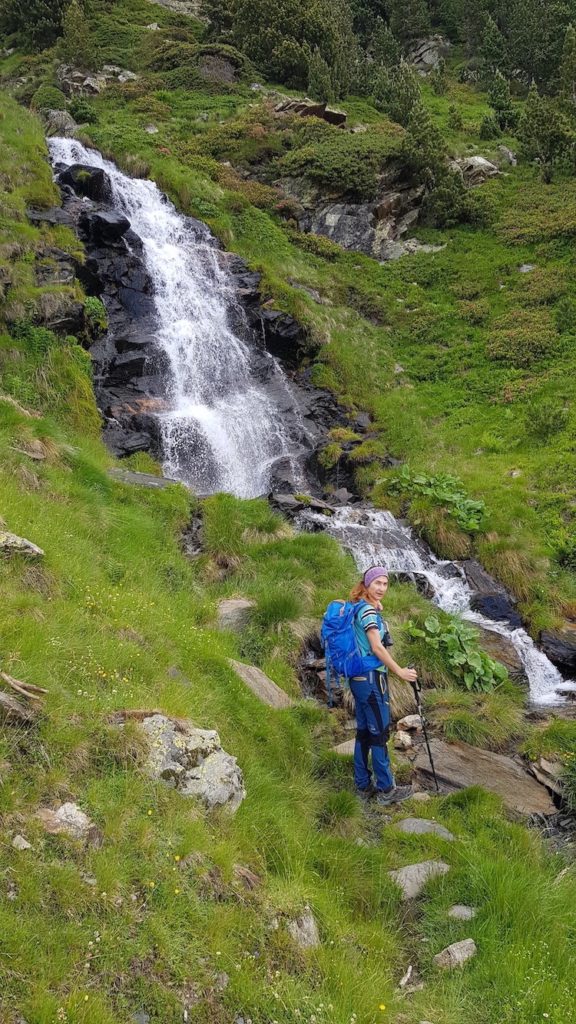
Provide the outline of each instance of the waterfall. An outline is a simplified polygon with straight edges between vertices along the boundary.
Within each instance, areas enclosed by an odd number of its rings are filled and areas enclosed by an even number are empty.
[[[391,512],[359,507],[346,507],[329,517],[307,510],[298,517],[303,528],[324,530],[340,542],[351,554],[361,572],[371,565],[382,564],[393,574],[404,574],[425,579],[433,595],[432,600],[440,609],[463,618],[510,641],[518,654],[529,682],[531,701],[537,704],[560,704],[562,699],[555,689],[566,683],[559,671],[537,647],[523,628],[511,628],[506,622],[496,622],[473,610],[470,604],[473,592],[457,564],[436,558],[429,548],[417,539],[409,527],[398,522]]]
[[[296,409],[286,377],[272,356],[265,356],[268,364],[266,389],[254,376],[251,350],[231,325],[230,311],[238,313],[230,278],[218,261],[218,251],[207,229],[177,212],[153,181],[129,178],[96,151],[89,150],[73,139],[55,138],[48,140],[53,163],[82,163],[104,169],[111,182],[113,207],[124,213],[142,242],[144,263],[153,283],[156,318],[155,343],[166,358],[168,410],[159,414],[165,475],[181,480],[199,494],[228,491],[242,497],[254,497],[266,493],[272,465],[282,456],[294,460],[301,451],[298,441],[289,435],[283,421],[285,408]]]

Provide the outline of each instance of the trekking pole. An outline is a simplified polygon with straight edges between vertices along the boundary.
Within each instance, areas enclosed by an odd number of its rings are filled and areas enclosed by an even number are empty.
[[[422,706],[421,693],[422,688],[418,679],[411,682],[415,697],[418,713],[420,717],[425,741],[435,784],[438,793],[440,790],[432,755],[426,727],[426,720]],[[409,666],[411,669],[415,666]]]

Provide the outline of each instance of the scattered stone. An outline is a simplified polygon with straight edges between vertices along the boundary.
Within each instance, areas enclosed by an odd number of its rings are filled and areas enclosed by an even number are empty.
[[[11,844],[13,848],[19,851],[23,851],[33,849],[32,845],[21,835],[17,834],[13,839]]]
[[[222,749],[217,731],[200,729],[189,721],[172,719],[162,714],[154,713],[142,719],[141,727],[149,741],[149,750],[144,769],[151,778],[160,779],[177,789],[183,796],[198,797],[207,808],[223,807],[231,813],[236,811],[246,796],[242,773],[235,758]]]
[[[402,365],[398,363],[396,363],[394,367],[394,373],[395,375],[399,375],[405,373],[405,371]]]
[[[44,558],[44,551],[35,544],[24,538],[18,536],[10,532],[0,529],[0,554],[11,555],[15,553],[19,554],[32,558]]]
[[[64,835],[72,839],[85,842],[89,845],[95,847],[100,847],[103,842],[103,835],[101,831],[79,807],[74,802],[65,802],[56,810],[49,808],[41,808],[36,812],[35,816],[42,824],[46,832],[52,835]]]
[[[337,754],[346,756],[350,756],[354,754],[355,743],[355,739],[350,739],[332,747],[332,751]]]
[[[273,708],[284,709],[293,705],[293,699],[257,667],[238,662],[232,659],[228,659],[228,663],[247,686],[262,702]]]
[[[556,809],[546,789],[528,774],[522,762],[511,757],[484,750],[462,743],[448,744],[434,737],[429,742],[439,781],[449,788],[456,790],[477,784],[500,796],[508,808],[519,813],[529,815],[534,814],[553,815]],[[416,769],[427,777],[431,777],[431,768],[426,749],[422,747],[418,752],[415,762]]]
[[[407,969],[405,973],[399,982],[398,988],[402,989],[406,988],[412,977],[413,973],[413,965],[410,964]]]
[[[150,24],[146,25],[146,29],[150,31],[159,31],[160,27],[158,23],[155,22]]]
[[[389,871],[389,875],[403,891],[403,900],[406,901],[417,897],[430,879],[446,874],[450,869],[448,864],[441,861],[430,860],[409,865],[397,870]]]
[[[254,601],[244,598],[232,598],[221,600],[218,605],[218,628],[221,630],[227,630],[235,632],[239,632],[247,626],[250,620],[253,610],[256,605]]]
[[[513,151],[505,145],[502,144],[498,146],[498,151],[502,158],[502,162],[510,166],[517,166],[517,158]]]
[[[434,834],[448,841],[454,841],[455,837],[450,831],[440,824],[432,820],[410,817],[402,820],[396,823],[396,827],[403,833],[420,835],[427,834]]]
[[[153,135],[154,134],[158,134],[159,130],[155,125],[151,124],[145,126],[145,131],[149,134]]]
[[[145,1010],[141,1010],[136,1012],[132,1015],[131,1020],[134,1024],[150,1024],[151,1018],[149,1014]]]
[[[459,920],[468,921],[473,919],[476,917],[477,911],[473,908],[469,906],[460,904],[456,904],[451,906],[448,912],[448,917]]]
[[[395,749],[402,750],[410,749],[413,745],[412,740],[408,732],[400,730],[395,732],[393,744]]]
[[[80,876],[83,882],[87,885],[91,887],[97,887],[97,878],[93,875],[89,873],[85,872],[80,872]]]
[[[452,944],[447,947],[435,956],[433,960],[436,966],[445,969],[451,969],[460,967],[477,953],[477,948],[473,939],[469,938]]]
[[[529,263],[524,263],[519,266],[519,272],[523,274],[529,273],[536,269],[536,265]]]
[[[576,683],[572,682],[565,682],[555,687],[555,692],[563,698],[570,700],[576,700]]]
[[[431,798],[429,793],[422,791],[417,791],[412,794],[411,797],[412,800],[416,800],[418,802],[428,802]]]
[[[410,714],[399,720],[397,724],[397,728],[402,731],[415,731],[419,732],[422,731],[422,720],[420,715],[416,714]]]
[[[320,944],[320,938],[317,923],[309,907],[306,907],[303,913],[295,919],[291,920],[287,923],[287,929],[293,939],[301,949],[309,949],[318,947]]]

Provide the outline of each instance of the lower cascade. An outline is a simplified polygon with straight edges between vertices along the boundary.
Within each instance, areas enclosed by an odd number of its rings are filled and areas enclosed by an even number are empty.
[[[283,424],[285,407],[295,407],[289,385],[276,361],[268,355],[267,388],[253,376],[251,350],[231,323],[231,312],[239,315],[228,274],[218,261],[218,248],[206,227],[179,213],[153,181],[128,177],[98,152],[67,138],[52,138],[49,143],[53,164],[85,164],[103,169],[111,182],[113,208],[124,213],[142,243],[144,262],[153,284],[154,323],[153,332],[156,346],[164,360],[168,408],[158,414],[165,473],[202,494],[225,490],[243,498],[265,494],[272,465],[281,458],[295,458],[300,453],[299,440],[290,436]]]
[[[560,704],[563,699],[556,689],[566,683],[560,672],[536,646],[526,631],[518,625],[514,628],[504,621],[495,621],[476,611],[470,606],[473,592],[465,577],[464,571],[456,563],[438,559],[426,545],[416,539],[410,527],[402,524],[388,511],[353,506],[338,510],[330,517],[308,510],[300,513],[299,519],[302,529],[323,529],[337,540],[350,552],[361,571],[374,564],[384,564],[392,574],[408,576],[425,582],[435,604],[445,612],[456,614],[482,628],[506,637],[518,653],[529,683],[531,701],[535,704]]]

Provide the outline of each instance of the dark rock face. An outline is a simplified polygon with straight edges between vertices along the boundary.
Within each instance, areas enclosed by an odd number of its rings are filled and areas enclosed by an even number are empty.
[[[84,196],[96,202],[108,202],[111,197],[111,186],[110,181],[105,171],[100,168],[82,164],[74,164],[59,173],[58,178],[58,184],[69,185],[77,195]]]
[[[92,242],[105,244],[116,241],[124,235],[130,227],[130,221],[124,216],[114,211],[97,211],[84,214],[81,220],[82,229],[86,232]]]
[[[557,666],[572,673],[576,672],[576,625],[569,624],[565,628],[557,630],[543,630],[540,639],[542,649],[549,659]]]
[[[481,613],[494,621],[506,621],[513,629],[522,626],[522,620],[515,608],[515,599],[483,569],[479,563],[473,560],[465,560],[462,565],[468,584],[474,592],[470,603],[473,610]]]

